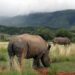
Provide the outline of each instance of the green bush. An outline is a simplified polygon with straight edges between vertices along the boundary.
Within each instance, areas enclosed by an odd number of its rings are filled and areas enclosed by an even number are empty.
[[[69,30],[63,29],[59,29],[56,33],[56,37],[67,37],[71,39],[72,38],[72,34]]]
[[[36,35],[37,34],[41,36],[46,40],[49,41],[47,40],[52,40],[54,36],[53,32],[49,29],[48,28],[40,27],[42,28],[38,28],[36,31]]]

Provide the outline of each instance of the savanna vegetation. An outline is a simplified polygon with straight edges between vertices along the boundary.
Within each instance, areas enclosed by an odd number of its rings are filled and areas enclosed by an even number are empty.
[[[72,43],[70,46],[56,45],[55,47],[52,43],[51,46],[52,46],[50,51],[51,65],[49,68],[50,72],[49,71],[49,75],[55,75],[59,72],[75,72],[75,44]],[[0,74],[5,75],[22,75],[20,73],[14,70],[10,71],[9,70],[9,60],[8,56],[7,49],[8,42],[0,42]],[[24,66],[25,71],[24,71],[23,75],[38,75],[38,72],[33,69],[32,68],[32,59],[26,60],[26,58],[24,64],[25,62],[25,68]]]
[[[0,26],[0,41],[8,41],[11,37],[16,35],[21,34],[27,33],[34,34],[42,36],[45,40],[50,41],[55,37],[61,36],[64,37],[69,37],[67,38],[71,39],[72,42],[75,42],[75,37],[74,39],[75,35],[75,31],[74,30],[64,29],[65,28],[59,29],[47,27],[46,26],[44,27],[40,26],[36,27],[10,27]]]

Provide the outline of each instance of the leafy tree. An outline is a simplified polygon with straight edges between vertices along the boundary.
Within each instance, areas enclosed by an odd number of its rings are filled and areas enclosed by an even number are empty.
[[[59,29],[56,33],[56,37],[67,37],[71,39],[72,38],[72,34],[69,30],[63,29]]]
[[[41,36],[46,40],[52,40],[54,35],[53,34],[51,30],[47,28],[39,28],[38,30],[37,28],[36,34],[40,35]]]

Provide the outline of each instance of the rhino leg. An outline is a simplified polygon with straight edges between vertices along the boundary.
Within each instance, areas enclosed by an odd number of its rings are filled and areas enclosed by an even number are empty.
[[[35,69],[43,67],[42,66],[40,62],[40,59],[38,58],[34,58],[33,61],[33,68]]]
[[[15,53],[13,48],[13,44],[9,43],[8,48],[9,61],[10,66],[10,70],[14,69],[14,59]]]
[[[10,70],[14,69],[13,68],[14,62],[14,57],[12,57],[14,56],[10,57]]]
[[[24,52],[20,52],[18,56],[18,60],[20,69],[22,71],[24,68],[24,61],[23,63],[24,57]],[[21,51],[22,51],[22,50],[21,49]]]

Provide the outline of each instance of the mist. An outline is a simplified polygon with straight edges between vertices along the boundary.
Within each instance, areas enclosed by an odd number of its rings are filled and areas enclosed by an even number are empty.
[[[52,12],[62,10],[71,9],[75,9],[75,0],[0,0],[0,16],[11,16],[22,15],[26,15],[31,13],[42,12]]]

